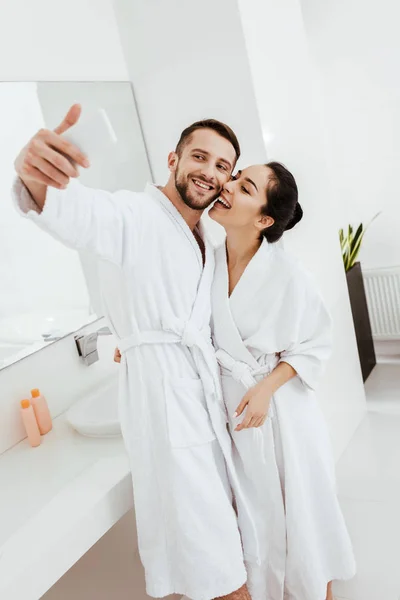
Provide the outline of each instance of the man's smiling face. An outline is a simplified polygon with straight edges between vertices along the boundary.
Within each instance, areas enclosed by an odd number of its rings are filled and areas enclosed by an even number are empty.
[[[236,161],[235,149],[229,141],[211,129],[203,128],[193,132],[182,148],[180,155],[176,155],[175,176],[175,186],[185,204],[189,207],[196,210],[204,210],[219,196],[223,185],[229,180]]]

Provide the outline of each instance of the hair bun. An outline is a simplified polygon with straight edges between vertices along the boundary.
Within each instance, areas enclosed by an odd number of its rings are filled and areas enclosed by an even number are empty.
[[[301,206],[299,202],[296,203],[296,204],[294,213],[292,218],[287,225],[285,229],[286,230],[292,229],[302,218],[303,216],[303,211]]]

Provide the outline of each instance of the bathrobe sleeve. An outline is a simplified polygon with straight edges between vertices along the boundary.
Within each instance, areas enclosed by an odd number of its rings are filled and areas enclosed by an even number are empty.
[[[132,260],[139,251],[143,216],[140,201],[135,202],[135,197],[141,196],[125,190],[113,193],[86,187],[75,179],[71,180],[66,190],[60,190],[48,186],[45,204],[42,212],[19,177],[13,184],[13,199],[18,212],[35,223],[65,245],[76,250],[87,250],[106,260],[121,265],[126,257]]]
[[[332,320],[316,285],[312,278],[304,275],[304,279],[296,285],[293,291],[295,300],[295,329],[296,333],[295,340],[288,348],[280,353],[280,361],[291,365],[304,385],[314,391],[323,373],[326,363],[330,357],[332,344]]]

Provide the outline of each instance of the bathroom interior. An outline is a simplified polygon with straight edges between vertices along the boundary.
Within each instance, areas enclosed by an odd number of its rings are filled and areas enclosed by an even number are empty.
[[[329,428],[335,458],[339,499],[355,550],[358,572],[352,581],[334,583],[335,598],[345,600],[400,600],[399,540],[400,451],[400,212],[397,194],[396,169],[400,156],[399,62],[400,43],[396,25],[400,10],[394,0],[383,0],[378,6],[370,0],[204,0],[201,4],[179,0],[68,0],[6,1],[1,6],[0,39],[0,119],[1,192],[0,257],[0,598],[6,600],[146,600],[145,581],[138,553],[130,471],[120,431],[117,409],[119,365],[113,361],[115,341],[102,315],[96,260],[89,253],[71,251],[17,215],[11,199],[15,156],[30,137],[41,128],[53,129],[73,103],[80,102],[84,115],[105,108],[117,140],[103,150],[80,178],[87,186],[113,191],[121,188],[140,192],[148,181],[163,184],[168,174],[166,158],[182,129],[195,120],[210,116],[231,124],[242,144],[241,166],[276,159],[291,165],[296,174],[306,215],[301,228],[287,233],[284,247],[297,255],[316,276],[334,321],[334,349],[317,396]],[[364,236],[359,254],[369,315],[370,338],[361,340],[348,277],[344,267],[338,231],[372,221]],[[54,426],[36,449],[29,446],[18,407],[35,387],[46,396]],[[220,230],[205,220],[211,236],[218,238]],[[373,357],[365,359],[365,343]],[[371,361],[366,372],[362,360]]]

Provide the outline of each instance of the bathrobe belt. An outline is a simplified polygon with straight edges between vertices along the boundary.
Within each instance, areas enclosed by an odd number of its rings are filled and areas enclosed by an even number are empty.
[[[255,369],[245,362],[234,359],[229,353],[222,349],[219,349],[216,353],[216,357],[221,369],[222,376],[230,376],[237,382],[243,385],[247,390],[249,389],[257,384],[257,377],[268,375],[275,368],[279,361],[279,358],[275,355],[271,355],[271,360],[265,365]],[[273,405],[271,403],[268,415],[268,417],[273,417],[274,415]]]
[[[162,329],[158,330],[154,330],[142,331],[122,339],[118,343],[118,347],[121,355],[132,349],[144,345],[173,344],[181,344],[192,350],[192,355],[202,381],[205,393],[218,393],[215,380],[217,373],[215,366],[215,360],[214,353],[211,341],[211,332],[209,326],[200,329],[190,320],[186,321],[178,318],[173,318],[162,324]]]

